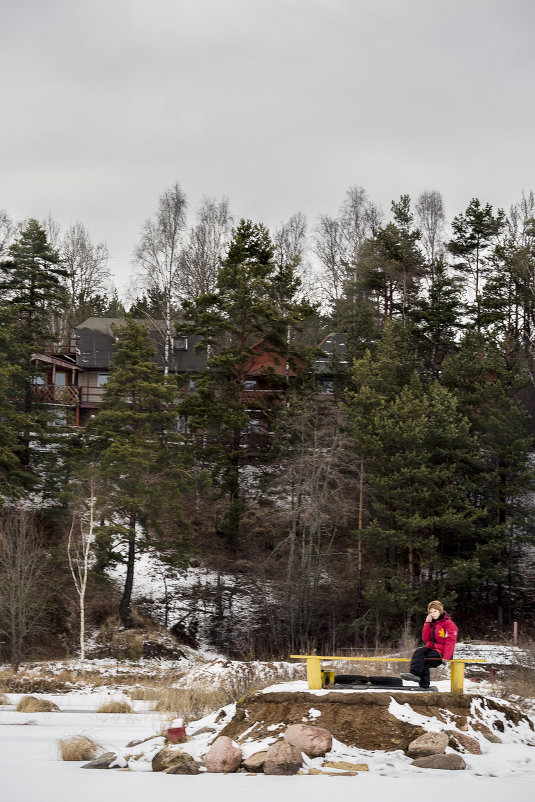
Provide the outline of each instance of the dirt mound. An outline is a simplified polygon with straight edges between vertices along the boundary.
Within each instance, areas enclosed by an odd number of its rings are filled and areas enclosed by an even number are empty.
[[[220,733],[239,742],[242,735],[255,740],[281,734],[287,725],[306,722],[319,725],[329,730],[335,738],[346,744],[369,750],[406,750],[410,742],[424,732],[424,728],[400,719],[388,711],[392,699],[400,705],[408,704],[413,711],[427,717],[434,717],[457,728],[465,728],[471,713],[471,706],[475,697],[445,693],[417,693],[373,692],[339,693],[333,692],[320,696],[305,692],[283,693],[260,693],[244,699],[238,704],[234,718]],[[482,698],[486,709],[495,707],[503,718],[505,707],[494,700]],[[519,711],[511,709],[511,717],[518,720]],[[482,722],[472,721],[472,725],[479,724],[478,729],[487,729]]]

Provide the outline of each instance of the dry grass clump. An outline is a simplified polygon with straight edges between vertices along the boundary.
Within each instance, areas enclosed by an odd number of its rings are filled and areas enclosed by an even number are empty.
[[[9,704],[9,702],[8,698],[4,694],[0,692],[0,705],[5,705]]]
[[[106,703],[102,705],[97,709],[96,713],[121,713],[125,714],[129,713],[133,713],[133,709],[129,703],[122,701],[111,701],[113,702]]]
[[[535,669],[521,666],[515,666],[503,671],[503,678],[500,683],[501,687],[501,694],[504,698],[519,697],[532,701],[535,697]]]
[[[19,712],[27,713],[50,712],[59,711],[59,707],[54,703],[45,699],[40,699],[34,696],[29,695],[21,698],[16,709]]]
[[[88,737],[83,735],[79,735],[70,738],[59,740],[58,744],[63,761],[85,761],[94,759],[102,748]]]
[[[245,695],[242,691],[238,694],[232,690],[223,688],[215,690],[199,687],[186,689],[174,688],[168,688],[163,690],[155,708],[156,711],[171,712],[178,714],[188,720],[194,720],[200,718],[217,709],[233,702]]]
[[[162,691],[156,688],[152,687],[137,687],[126,691],[127,695],[133,700],[152,701],[158,701],[162,695]]]

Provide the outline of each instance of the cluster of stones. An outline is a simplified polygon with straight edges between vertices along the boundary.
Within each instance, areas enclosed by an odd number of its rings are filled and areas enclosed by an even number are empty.
[[[177,746],[168,745],[159,750],[152,760],[152,769],[156,772],[192,775],[205,771],[212,773],[232,773],[240,770],[255,773],[263,772],[268,775],[291,775],[303,773],[303,754],[311,758],[323,757],[332,749],[332,734],[324,728],[302,724],[294,724],[287,727],[282,737],[266,749],[244,758],[241,748],[228,736],[218,736],[201,763]],[[406,754],[413,759],[412,765],[419,768],[458,770],[465,769],[466,765],[461,755],[457,752],[445,754],[446,747],[475,754],[481,754],[480,744],[475,738],[459,731],[427,732],[410,742]],[[314,774],[332,773],[338,775],[353,775],[360,771],[367,771],[369,766],[345,761],[325,761],[320,768],[308,768],[307,773]],[[118,767],[122,764],[114,753],[107,753],[86,764],[83,768],[107,768]]]
[[[455,770],[461,770],[467,767],[461,755],[456,752],[446,754],[445,750],[448,746],[474,754],[481,754],[481,749],[478,740],[464,733],[456,731],[446,732],[427,732],[410,742],[407,751],[408,756],[414,758],[412,765],[421,768]]]

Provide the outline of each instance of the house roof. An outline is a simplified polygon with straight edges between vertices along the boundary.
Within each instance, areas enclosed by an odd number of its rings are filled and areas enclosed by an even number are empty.
[[[112,329],[112,324],[121,325],[125,323],[125,318],[106,318],[90,317],[74,329],[77,346],[77,364],[86,368],[109,368],[116,342]],[[206,355],[205,351],[195,352],[195,346],[199,339],[197,335],[186,334],[182,337],[173,331],[173,349],[170,360],[170,371],[175,372],[196,372],[204,369],[206,365]],[[163,367],[164,361],[164,339],[165,325],[163,321],[137,320],[148,326],[152,338],[157,345],[156,361],[159,366]]]

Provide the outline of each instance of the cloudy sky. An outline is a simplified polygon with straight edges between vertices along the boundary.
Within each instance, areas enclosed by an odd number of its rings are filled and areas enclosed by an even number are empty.
[[[306,214],[312,230],[319,213],[335,214],[349,185],[360,184],[384,210],[403,192],[415,197],[427,188],[442,191],[449,218],[465,209],[472,196],[506,208],[535,185],[535,106],[533,102],[535,2],[527,0],[196,0],[0,0],[0,114],[0,205],[16,220],[50,215],[63,226],[82,221],[95,241],[106,241],[112,256],[111,267],[120,286],[128,283],[131,255],[144,220],[155,212],[159,194],[179,180],[194,214],[202,196],[229,196],[233,213],[274,227],[298,210]]]

